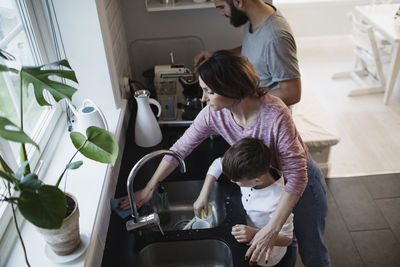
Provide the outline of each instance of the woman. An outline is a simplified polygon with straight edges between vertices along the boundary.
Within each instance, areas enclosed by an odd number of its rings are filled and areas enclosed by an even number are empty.
[[[326,193],[326,186],[321,172],[311,158],[297,131],[287,107],[280,99],[270,95],[259,87],[259,78],[253,66],[242,56],[233,54],[228,51],[217,51],[198,68],[200,86],[204,89],[202,101],[207,101],[207,105],[198,115],[192,124],[178,141],[170,148],[184,158],[189,155],[194,148],[210,135],[219,134],[231,145],[246,137],[260,138],[272,151],[271,166],[282,171],[286,181],[284,192],[276,210],[269,223],[265,226],[255,235],[245,256],[253,263],[264,261],[268,260],[273,243],[286,220],[293,210],[294,216],[295,234],[298,240],[300,254],[307,253],[308,258],[313,258],[313,262],[319,262],[318,266],[330,266],[329,256],[326,248],[322,240],[325,224],[325,217],[327,212]],[[163,180],[179,165],[173,157],[165,156],[153,176],[144,189],[134,194],[135,200],[139,207],[151,199],[153,193],[159,182]],[[262,260],[264,253],[268,253],[266,258]]]

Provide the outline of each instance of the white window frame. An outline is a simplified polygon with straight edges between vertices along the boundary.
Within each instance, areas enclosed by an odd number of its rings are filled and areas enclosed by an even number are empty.
[[[30,23],[29,27],[24,26],[29,42],[38,44],[34,49],[33,57],[35,58],[35,64],[41,64],[57,60],[57,55],[49,23],[49,18],[46,6],[46,0],[16,0],[18,6],[25,23]],[[37,125],[34,131],[36,134],[30,137],[39,145],[41,149],[39,152],[33,145],[27,145],[26,147],[31,168],[37,171],[38,163],[44,151],[48,150],[47,145],[63,112],[64,108],[59,104],[55,104],[54,106],[41,114],[41,117],[47,117],[43,124]],[[10,240],[3,240],[13,238],[15,241],[16,235],[15,227],[10,227],[11,223],[13,226],[11,206],[6,201],[0,204],[5,206],[4,211],[0,216],[0,239],[3,244],[0,245],[0,251],[2,255],[9,255],[4,249],[10,246],[4,246],[4,243],[9,245]],[[17,166],[19,165],[12,155],[9,143],[3,139],[0,139],[0,151],[3,151],[2,155],[12,169],[16,170]],[[19,215],[19,223],[23,223],[22,219]],[[10,234],[10,231],[15,232]]]

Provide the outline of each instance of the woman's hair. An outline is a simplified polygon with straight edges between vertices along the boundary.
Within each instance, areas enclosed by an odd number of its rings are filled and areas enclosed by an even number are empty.
[[[253,138],[244,138],[239,141],[229,148],[225,153],[222,162],[222,169],[225,176],[233,181],[238,181],[244,179],[253,179],[265,174],[269,171],[270,167],[270,150],[261,140]]]
[[[259,87],[260,79],[253,65],[244,57],[238,54],[225,50],[217,51],[201,65],[198,69],[198,74],[204,82],[213,92],[226,97],[236,99],[242,99],[248,96],[252,96],[256,94],[263,95],[265,92]]]

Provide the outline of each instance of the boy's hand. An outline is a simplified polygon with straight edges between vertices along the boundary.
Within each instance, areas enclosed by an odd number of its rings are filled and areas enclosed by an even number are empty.
[[[195,216],[199,217],[200,219],[201,215],[201,210],[204,209],[206,215],[207,213],[208,215],[208,198],[204,197],[200,195],[194,203],[193,205]]]
[[[251,227],[246,225],[243,225],[239,224],[241,225],[236,225],[232,227],[232,234],[239,243],[244,243],[248,244],[259,230],[259,229]]]

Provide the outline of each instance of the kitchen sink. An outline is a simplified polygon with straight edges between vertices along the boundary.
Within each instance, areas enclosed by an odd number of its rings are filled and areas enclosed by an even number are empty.
[[[161,225],[164,231],[177,230],[182,230],[190,220],[194,217],[193,204],[197,198],[201,190],[204,180],[188,180],[184,181],[163,182],[163,185],[168,195],[168,204],[166,210],[160,210],[160,196],[157,192],[154,193],[152,201],[153,209],[157,211],[160,217]],[[222,187],[215,182],[209,196],[209,201],[213,206],[213,221],[209,228],[217,227],[221,224],[226,215],[226,211],[223,199]]]
[[[195,266],[210,267],[226,267],[233,266],[232,256],[230,248],[224,242],[217,240],[213,240],[194,240],[186,241],[164,242],[150,244],[141,250],[138,256],[138,266],[167,267]]]

